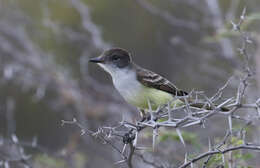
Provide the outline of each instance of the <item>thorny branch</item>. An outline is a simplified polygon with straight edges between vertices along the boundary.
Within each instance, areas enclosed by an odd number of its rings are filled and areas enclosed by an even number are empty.
[[[243,44],[239,50],[241,55],[245,57],[245,76],[241,78],[240,84],[238,88],[236,96],[226,99],[218,104],[217,102],[223,99],[223,93],[228,85],[230,80],[221,88],[217,92],[213,97],[207,97],[203,92],[193,92],[186,97],[175,97],[182,98],[186,100],[194,97],[196,101],[204,103],[206,108],[209,104],[213,108],[212,110],[202,109],[197,109],[193,107],[186,101],[182,107],[172,108],[166,105],[157,109],[156,111],[148,110],[151,116],[149,120],[133,123],[129,123],[125,121],[120,122],[118,126],[112,127],[104,127],[100,128],[96,131],[89,130],[75,119],[71,121],[62,121],[63,124],[76,124],[81,130],[81,134],[87,134],[101,141],[102,143],[107,144],[120,154],[122,160],[116,163],[127,163],[128,167],[133,167],[132,161],[135,156],[139,157],[143,162],[155,167],[164,167],[144,158],[143,155],[138,153],[138,150],[144,150],[144,148],[138,147],[137,140],[139,135],[142,130],[149,127],[153,129],[153,146],[154,148],[157,135],[161,127],[175,128],[183,144],[185,144],[184,140],[179,129],[186,127],[191,127],[195,125],[204,125],[207,120],[215,115],[219,115],[228,116],[230,128],[229,132],[224,138],[223,142],[207,152],[196,157],[191,160],[189,165],[198,161],[206,157],[210,160],[210,156],[220,153],[227,153],[234,150],[244,149],[255,150],[259,150],[259,146],[251,143],[246,143],[239,146],[231,146],[221,151],[217,150],[224,145],[232,132],[232,120],[239,120],[245,122],[244,127],[240,129],[243,141],[245,138],[244,128],[253,123],[254,120],[259,118],[260,114],[260,98],[253,103],[244,103],[243,99],[245,96],[248,83],[254,73],[249,65],[250,56],[247,51],[248,45],[252,43],[248,34],[240,29],[245,18],[246,10],[244,10],[237,24],[232,21],[233,29],[241,33]],[[78,104],[82,100],[87,99],[78,88],[77,84],[73,83],[73,81],[65,75],[56,70],[57,66],[51,60],[43,59],[42,55],[47,55],[38,48],[29,37],[21,23],[19,26],[8,25],[1,21],[1,30],[12,36],[21,46],[25,51],[16,50],[12,44],[2,36],[0,39],[1,43],[0,47],[5,54],[15,57],[17,63],[10,64],[5,64],[4,75],[5,79],[11,79],[16,72],[20,72],[24,73],[25,68],[21,65],[28,65],[26,67],[30,67],[36,71],[47,71],[45,76],[40,77],[41,80],[20,80],[26,82],[46,80],[47,81],[33,84],[38,87],[36,97],[40,98],[44,97],[46,87],[43,83],[54,81],[60,88],[57,92],[66,93],[70,92],[70,95],[78,95],[73,97]],[[83,28],[91,34],[91,40],[98,49],[106,49],[109,45],[102,40],[101,33],[91,20],[89,14],[88,8],[78,0],[70,0],[71,3],[81,16]],[[158,15],[171,24],[195,30],[199,30],[197,25],[192,22],[187,22],[176,18],[168,13],[156,8],[148,3],[144,0],[137,0],[143,7],[155,15]],[[240,116],[236,113],[238,109],[254,109],[257,113],[257,118],[250,119]],[[19,159],[8,159],[3,162],[0,161],[0,168],[3,163],[7,168],[9,162],[14,161],[22,162],[30,158],[22,152],[22,157]],[[34,143],[29,143],[23,144],[20,141],[18,145],[21,150],[21,146],[30,146],[35,147]],[[180,111],[185,111],[185,116],[178,118],[174,115]],[[222,112],[221,109],[223,107],[231,108],[229,112]],[[71,36],[72,32],[63,34]],[[122,143],[121,147],[115,143]],[[18,138],[14,137],[13,142]],[[29,68],[27,73],[30,74]],[[165,121],[160,121],[161,118]]]
[[[245,61],[245,76],[240,79],[240,83],[237,92],[237,93],[234,105],[232,103],[226,106],[227,107],[231,108],[231,110],[225,115],[228,115],[228,120],[230,129],[229,131],[220,143],[213,149],[211,149],[211,145],[209,145],[209,151],[199,155],[187,162],[186,162],[178,168],[184,168],[190,166],[191,166],[196,162],[206,157],[207,157],[207,159],[204,163],[203,168],[206,168],[207,165],[212,156],[216,154],[222,154],[223,160],[224,163],[224,155],[225,153],[229,153],[229,167],[233,167],[232,158],[231,152],[237,150],[243,149],[252,150],[260,150],[260,146],[259,144],[247,143],[245,141],[245,133],[246,135],[245,127],[252,124],[252,123],[254,119],[246,119],[240,116],[234,115],[235,112],[240,108],[251,108],[256,110],[258,116],[257,118],[258,120],[260,116],[259,113],[259,108],[260,110],[259,101],[260,99],[256,100],[256,102],[251,104],[244,104],[242,103],[243,99],[245,96],[249,80],[252,77],[253,73],[249,63],[250,58],[248,53],[247,51],[248,45],[252,43],[247,33],[241,30],[241,26],[244,21],[246,17],[246,9],[245,7],[240,18],[239,22],[236,25],[235,23],[231,21],[231,22],[233,26],[233,30],[237,31],[240,33],[242,40],[242,47],[238,49],[240,53],[243,57]],[[240,129],[239,134],[242,134],[241,139],[242,137],[243,143],[242,145],[233,146],[232,144],[227,145],[223,150],[220,150],[220,146],[221,147],[226,144],[226,143],[228,139],[232,134],[232,120],[233,118],[245,121],[245,125]]]
[[[104,145],[105,144],[108,144],[115,150],[120,153],[124,160],[126,157],[121,153],[123,152],[119,150],[121,149],[119,149],[108,140],[107,140],[105,136],[102,135],[103,130],[101,129],[103,128],[100,129],[96,132],[89,130],[85,128],[74,118],[72,121],[68,121],[62,120],[62,125],[61,123],[62,127],[64,124],[74,124],[78,126],[81,130],[81,135],[84,135],[86,132],[86,134],[91,136],[102,141]]]
[[[253,73],[249,65],[249,56],[247,52],[247,48],[251,41],[247,34],[241,31],[241,25],[244,21],[246,12],[244,8],[238,24],[231,22],[234,30],[240,32],[243,41],[242,46],[239,50],[244,57],[245,61],[245,75],[241,79],[237,91],[236,96],[229,98],[223,99],[223,93],[230,81],[231,77],[212,97],[208,97],[202,92],[197,92],[193,91],[187,96],[175,97],[173,101],[177,99],[183,99],[185,103],[182,107],[171,107],[169,104],[158,108],[154,111],[152,110],[151,105],[148,111],[150,115],[146,120],[133,123],[122,121],[116,127],[102,127],[97,130],[99,131],[92,131],[85,128],[75,119],[72,121],[62,121],[62,124],[76,124],[81,130],[82,134],[86,133],[91,136],[101,140],[104,144],[108,144],[119,153],[123,160],[116,163],[126,163],[129,168],[133,167],[132,161],[134,154],[140,158],[146,163],[154,166],[155,167],[161,167],[149,161],[145,161],[143,156],[135,151],[144,149],[137,147],[137,142],[138,136],[143,129],[149,127],[153,129],[153,148],[154,150],[156,138],[160,127],[175,128],[181,142],[185,145],[180,129],[187,127],[191,127],[195,125],[199,125],[203,126],[207,120],[215,115],[222,115],[228,117],[229,130],[222,142],[218,144],[215,148],[209,147],[210,148],[208,152],[201,154],[189,161],[186,160],[184,164],[179,167],[182,168],[187,167],[200,160],[206,157],[208,158],[204,163],[204,167],[205,167],[214,154],[222,154],[229,153],[233,151],[242,149],[255,150],[260,150],[260,145],[254,145],[251,143],[246,143],[236,146],[228,145],[222,150],[219,149],[224,146],[229,138],[233,135],[233,129],[232,120],[235,119],[245,122],[245,126],[240,130],[243,132],[243,141],[245,138],[244,128],[253,123],[253,120],[260,118],[260,98],[253,103],[243,103],[249,81],[252,77]],[[257,118],[249,119],[243,117],[235,114],[240,109],[252,109],[256,111],[258,116]],[[188,100],[193,99],[197,103],[203,103],[205,108],[194,108]],[[186,114],[179,118],[175,117],[179,111],[183,115],[183,110]],[[115,144],[119,137],[119,144],[121,141],[122,150]],[[223,108],[229,108],[227,112],[222,111]],[[126,155],[126,149],[129,152]],[[128,150],[126,148],[128,145]]]
[[[211,156],[217,154],[224,154],[228,152],[242,149],[255,150],[260,151],[260,145],[240,145],[238,146],[227,148],[223,150],[222,151],[218,150],[209,151],[200,155],[196,157],[190,161],[186,163],[179,167],[180,168],[185,168],[191,165],[191,164],[208,156]]]
[[[142,161],[143,162],[148,165],[150,165],[154,167],[155,168],[163,168],[164,166],[160,164],[160,165],[156,162],[151,161],[145,158],[144,155],[137,153],[135,153],[135,156],[139,157]]]
[[[16,163],[23,166],[25,168],[31,168],[33,167],[31,161],[31,155],[29,155],[25,152],[25,148],[35,149],[36,150],[42,153],[48,154],[52,154],[51,153],[49,150],[42,146],[38,144],[37,139],[37,137],[34,137],[31,142],[26,141],[22,141],[18,139],[18,137],[14,134],[13,133],[10,137],[10,139],[0,139],[1,142],[0,143],[0,167],[8,168],[14,163]]]

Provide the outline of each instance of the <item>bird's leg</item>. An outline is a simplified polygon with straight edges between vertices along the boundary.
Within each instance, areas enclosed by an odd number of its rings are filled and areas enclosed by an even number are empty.
[[[138,109],[140,113],[141,119],[139,122],[151,121],[150,120],[152,119],[151,114],[146,111],[144,110],[146,109]],[[158,120],[158,116],[156,115],[157,116],[153,117],[153,121],[157,121]]]
[[[151,116],[150,117],[149,113],[146,112],[145,109],[139,109],[140,114],[141,118],[140,122],[144,122],[150,120]]]
[[[143,109],[138,108],[140,116],[141,116],[141,120],[138,122],[142,122],[145,121],[145,110]]]

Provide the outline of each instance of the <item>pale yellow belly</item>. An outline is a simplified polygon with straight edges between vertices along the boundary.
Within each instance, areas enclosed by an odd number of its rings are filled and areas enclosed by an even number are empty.
[[[134,96],[126,98],[126,101],[131,104],[141,109],[149,109],[148,102],[149,100],[153,110],[156,110],[158,106],[160,106],[172,101],[173,100],[173,96],[170,94],[166,92],[151,88],[145,87],[143,87],[138,93],[134,94]],[[184,104],[183,103],[181,100],[176,100],[171,103],[171,106],[175,106],[176,103],[176,107],[177,107]]]

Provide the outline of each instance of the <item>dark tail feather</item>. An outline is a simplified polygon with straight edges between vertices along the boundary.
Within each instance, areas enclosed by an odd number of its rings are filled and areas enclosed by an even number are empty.
[[[193,107],[199,108],[203,108],[207,110],[213,110],[212,107],[211,107],[208,105],[206,105],[202,103],[194,103],[190,105]],[[226,112],[230,110],[229,109],[225,107],[222,107],[220,108],[222,112]]]

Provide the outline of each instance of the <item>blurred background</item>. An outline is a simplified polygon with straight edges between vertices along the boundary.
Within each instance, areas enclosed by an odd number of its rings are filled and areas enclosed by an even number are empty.
[[[127,49],[132,53],[134,61],[141,66],[156,72],[166,77],[181,89],[188,91],[195,90],[204,91],[208,96],[212,96],[231,76],[239,74],[243,67],[243,60],[237,49],[240,45],[240,38],[232,29],[231,21],[237,22],[244,7],[247,7],[247,19],[243,26],[244,30],[251,32],[253,43],[249,49],[251,63],[256,73],[255,80],[251,81],[250,85],[248,101],[256,99],[260,92],[260,37],[259,33],[260,7],[259,0],[242,1],[238,0],[122,0],[0,0],[0,163],[4,164],[4,160],[10,160],[10,167],[24,167],[23,163],[14,161],[19,159],[21,150],[12,142],[17,141],[22,144],[26,154],[31,156],[30,162],[34,167],[41,168],[69,168],[126,167],[125,165],[114,165],[120,158],[117,153],[107,146],[86,135],[80,137],[80,130],[74,126],[68,125],[61,127],[61,120],[70,120],[74,117],[78,118],[88,129],[95,130],[102,126],[115,126],[123,117],[131,121],[139,119],[137,110],[124,102],[112,85],[110,77],[97,66],[88,64],[89,58],[94,57],[110,47],[119,47]],[[223,130],[227,127],[221,118],[214,117],[208,127],[204,128],[198,127],[185,130],[184,137],[189,145],[188,150],[193,154],[207,150],[208,136],[217,139],[226,135]],[[185,151],[174,130],[166,130],[171,134],[159,142],[157,152],[146,152],[145,156],[151,160],[157,160],[174,168],[182,163]],[[234,95],[239,82],[238,78],[234,78],[226,91],[226,97]],[[143,146],[151,146],[151,138],[148,132],[143,135],[141,142]],[[260,165],[256,153],[250,160],[249,164],[254,168]],[[136,157],[135,167],[153,167],[144,163]],[[260,139],[256,134],[251,134],[251,139]]]

